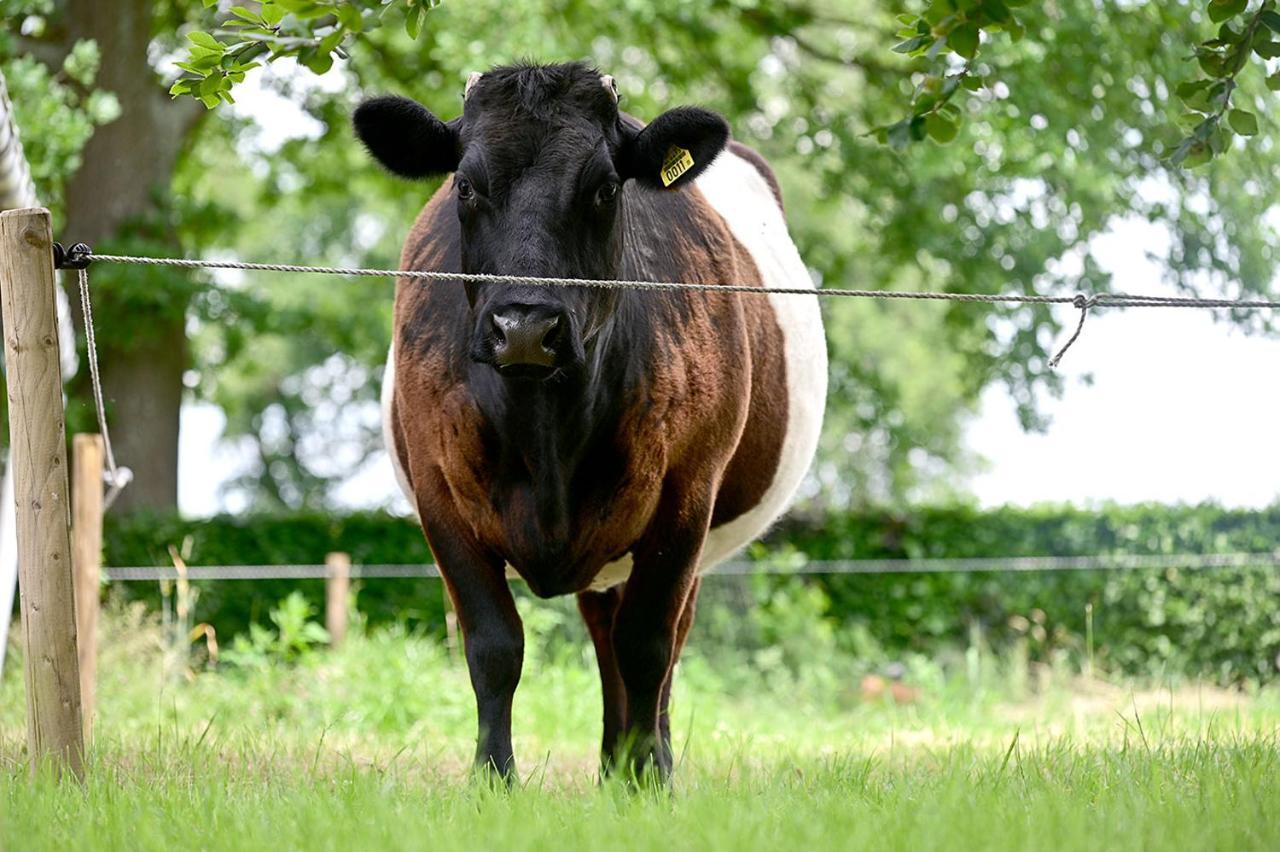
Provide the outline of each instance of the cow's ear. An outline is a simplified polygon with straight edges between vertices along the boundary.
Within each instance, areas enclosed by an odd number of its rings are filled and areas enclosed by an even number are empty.
[[[395,96],[383,96],[364,101],[354,112],[353,123],[357,134],[372,156],[391,172],[404,178],[419,179],[454,171],[459,163],[460,144],[455,121],[446,124],[424,107],[411,99]]]
[[[620,176],[656,188],[675,188],[688,184],[713,162],[728,142],[729,130],[727,122],[717,114],[701,108],[685,106],[672,109],[659,116],[641,130],[624,125],[624,138],[619,150],[617,166]]]

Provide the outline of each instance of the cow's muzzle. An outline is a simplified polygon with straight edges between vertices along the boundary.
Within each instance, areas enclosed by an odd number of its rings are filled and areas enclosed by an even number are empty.
[[[568,313],[557,306],[545,305],[509,304],[491,310],[481,325],[482,340],[478,349],[489,357],[479,359],[490,362],[504,376],[527,378],[545,378],[573,360],[573,331]]]

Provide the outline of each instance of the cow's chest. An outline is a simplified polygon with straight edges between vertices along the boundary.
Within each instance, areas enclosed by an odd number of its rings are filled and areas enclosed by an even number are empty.
[[[627,418],[574,453],[560,453],[547,441],[505,445],[480,428],[472,435],[456,435],[441,448],[446,456],[446,479],[463,516],[468,519],[479,544],[498,555],[539,594],[559,594],[587,589],[604,567],[621,559],[648,528],[660,497],[667,468],[661,421],[651,409]],[[648,440],[636,440],[637,433],[646,435]]]

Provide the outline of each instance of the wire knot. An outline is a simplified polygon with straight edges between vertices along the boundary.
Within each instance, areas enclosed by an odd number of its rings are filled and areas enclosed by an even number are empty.
[[[1072,300],[1072,305],[1080,311],[1079,322],[1073,334],[1055,355],[1049,361],[1050,368],[1056,369],[1059,365],[1062,358],[1080,336],[1089,309],[1096,306],[1099,302],[1099,296],[1079,293]]]
[[[82,242],[74,243],[69,248],[65,248],[56,241],[53,245],[53,256],[55,269],[65,269],[80,270],[87,269],[92,261],[92,248],[87,244]]]

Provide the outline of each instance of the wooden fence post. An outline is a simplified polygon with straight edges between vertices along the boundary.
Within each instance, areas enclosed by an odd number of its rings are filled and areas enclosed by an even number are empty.
[[[327,576],[326,583],[326,627],[330,635],[330,644],[332,648],[340,648],[345,641],[348,627],[348,600],[350,584],[350,557],[347,553],[335,552],[326,555]]]
[[[50,213],[41,207],[0,212],[0,297],[2,301],[9,405],[11,461],[14,472],[28,721],[28,750],[33,772],[47,760],[78,777],[83,777],[84,746],[77,650],[63,403]]]
[[[73,515],[72,534],[75,587],[78,656],[85,741],[91,741],[96,705],[96,666],[103,528],[103,491],[104,448],[102,436],[83,432],[73,437],[72,507]]]

